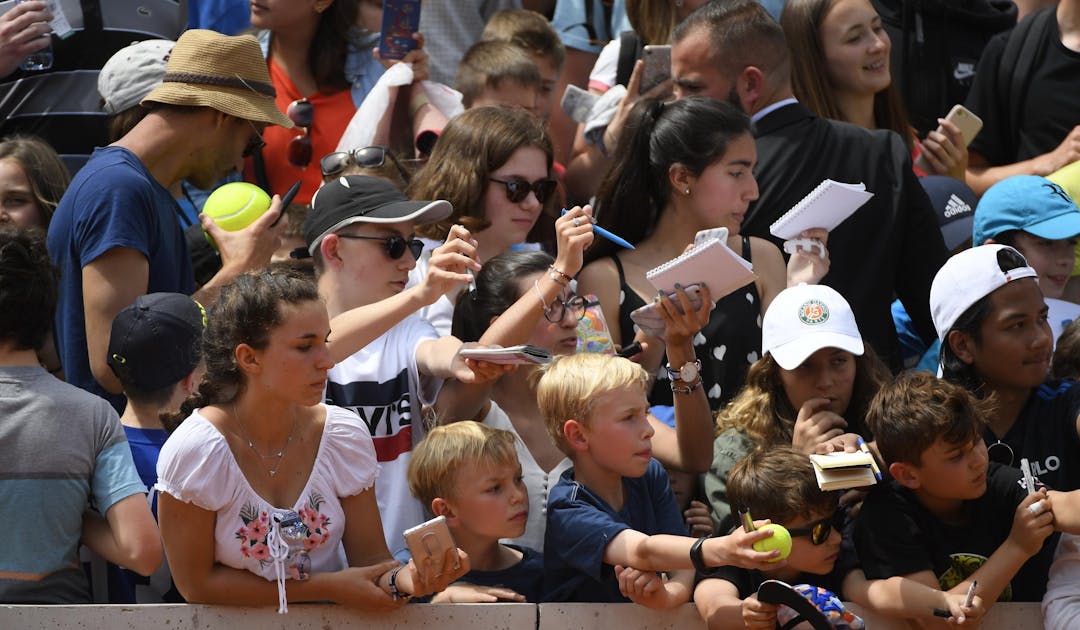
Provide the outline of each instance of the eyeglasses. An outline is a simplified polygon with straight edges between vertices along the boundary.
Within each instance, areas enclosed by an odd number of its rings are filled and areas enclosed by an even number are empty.
[[[989,461],[998,463],[1005,466],[1012,466],[1014,459],[1014,453],[1010,445],[999,440],[994,443],[987,446],[987,452]]]
[[[245,119],[252,128],[254,135],[250,138],[243,151],[242,157],[247,158],[251,156],[256,152],[262,149],[266,144],[261,133],[251,120]]]
[[[803,528],[788,528],[789,534],[793,537],[806,536],[810,537],[812,545],[818,546],[825,543],[834,529],[838,532],[842,530],[844,515],[842,511],[837,510],[830,516],[814,522]]]
[[[302,135],[293,137],[287,147],[287,161],[294,166],[302,168],[310,164],[312,157],[312,145],[310,137],[310,130],[313,120],[314,107],[305,97],[291,102],[286,111],[286,115],[297,127],[301,128]]]
[[[415,238],[408,240],[399,235],[395,235],[386,237],[349,234],[342,234],[340,233],[336,235],[341,238],[365,240],[376,240],[385,242],[385,252],[390,259],[397,260],[403,256],[406,250],[410,251],[414,259],[418,259],[423,251],[424,247],[424,243],[420,240]]]
[[[527,180],[520,178],[511,178],[506,180],[502,180],[494,178],[489,178],[490,181],[502,184],[506,187],[506,195],[508,200],[513,203],[518,203],[522,201],[527,197],[529,192],[532,191],[540,203],[544,203],[554,192],[557,186],[556,180],[548,178],[536,180],[530,184]]]
[[[560,323],[564,318],[568,311],[575,316],[575,321],[580,321],[584,316],[586,311],[587,303],[583,297],[571,294],[568,299],[564,300],[559,297],[554,298],[552,302],[544,309],[544,316],[546,320],[552,323]]]
[[[320,166],[323,177],[328,178],[336,176],[352,164],[365,168],[371,169],[383,167],[388,156],[405,182],[410,181],[410,176],[389,148],[382,146],[370,146],[353,150],[348,152],[340,151],[331,153],[320,159]]]

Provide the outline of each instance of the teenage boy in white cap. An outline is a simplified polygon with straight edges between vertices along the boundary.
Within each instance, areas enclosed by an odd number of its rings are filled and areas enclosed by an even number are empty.
[[[976,247],[951,257],[937,274],[931,288],[930,305],[934,323],[942,343],[941,362],[943,377],[985,397],[994,395],[995,404],[983,433],[991,460],[1018,468],[1023,457],[1029,460],[1033,474],[1046,485],[1057,490],[1080,489],[1080,389],[1072,380],[1052,380],[1047,376],[1053,347],[1046,307],[1036,273],[1019,252],[1010,247],[994,244]]]
[[[317,191],[303,229],[309,252],[313,257],[319,289],[331,318],[330,352],[337,365],[330,370],[326,390],[326,402],[353,410],[365,421],[372,435],[381,471],[376,491],[387,547],[400,560],[406,548],[401,532],[424,521],[424,506],[409,492],[406,471],[412,448],[426,433],[421,408],[432,405],[440,420],[462,420],[459,410],[477,408],[470,395],[483,396],[487,392],[473,391],[460,381],[479,382],[504,373],[503,367],[464,361],[457,355],[462,343],[454,337],[440,337],[428,321],[415,314],[421,307],[431,304],[458,283],[471,281],[466,270],[479,271],[474,242],[463,226],[453,226],[445,244],[434,251],[424,280],[406,290],[406,282],[424,246],[414,234],[415,227],[444,219],[453,210],[447,201],[411,201],[385,179],[353,175],[333,179]]]
[[[189,296],[176,293],[154,293],[139,297],[118,314],[112,325],[107,362],[121,383],[128,403],[120,419],[140,478],[150,495],[151,511],[157,517],[157,460],[172,428],[163,426],[161,415],[178,411],[182,402],[196,389],[201,352],[200,346],[206,318],[204,307]],[[178,602],[184,601],[173,586],[167,564],[163,563],[153,575],[146,577],[119,566],[109,566],[109,603],[120,604]]]
[[[274,91],[258,43],[252,36],[227,37],[210,31],[188,30],[179,39],[171,52],[163,82],[141,102],[153,110],[115,144],[98,149],[75,178],[58,206],[49,230],[48,247],[52,260],[61,270],[61,298],[56,317],[56,342],[67,377],[70,383],[107,398],[119,412],[123,406],[119,383],[106,362],[111,323],[121,308],[133,302],[138,295],[154,292],[195,293],[196,287],[181,224],[176,220],[177,206],[168,189],[183,178],[206,189],[228,174],[241,169],[243,158],[261,144],[261,130],[268,124],[293,125],[274,105]],[[222,269],[199,290],[195,297],[204,305],[212,302],[219,286],[239,274],[267,263],[286,225],[270,226],[280,213],[278,201],[246,230],[231,233],[220,229],[207,217],[202,223],[221,249]]]

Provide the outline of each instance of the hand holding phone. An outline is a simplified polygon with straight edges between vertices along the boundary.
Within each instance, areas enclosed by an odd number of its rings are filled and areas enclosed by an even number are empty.
[[[639,93],[644,94],[667,80],[671,78],[671,45],[647,45],[643,48],[642,57],[644,64],[643,72],[639,86]]]
[[[960,130],[965,148],[969,145],[982,128],[983,122],[980,118],[961,104],[957,104],[945,115],[945,120],[953,124]],[[924,172],[931,172],[932,168],[924,153],[920,153],[915,162],[915,166]],[[940,133],[944,133],[943,127],[939,125],[936,131]]]
[[[657,303],[653,302],[638,308],[630,313],[631,320],[644,332],[651,337],[662,338],[666,330],[666,324]],[[691,308],[696,311],[702,307],[702,296],[700,286],[696,284],[683,288],[690,301]],[[668,297],[679,311],[682,312],[681,304],[677,293],[669,293]]]
[[[379,54],[382,59],[391,60],[398,60],[404,58],[406,54],[417,47],[417,41],[412,37],[419,29],[421,0],[383,0],[383,16],[380,36],[378,43]]]
[[[302,184],[302,180],[299,180],[292,185],[281,199],[280,213],[272,222],[270,227],[274,227],[279,223],[281,219],[286,213],[289,206],[293,201],[300,189]]]
[[[456,544],[443,516],[439,516],[402,532],[415,565],[421,571],[428,562],[434,576],[440,576],[449,570],[457,571],[460,567],[456,554],[453,555],[454,563],[452,567],[446,567],[444,563],[447,556],[447,551],[456,549]]]

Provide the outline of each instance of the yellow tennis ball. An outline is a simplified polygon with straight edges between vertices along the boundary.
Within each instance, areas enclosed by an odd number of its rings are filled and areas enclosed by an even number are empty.
[[[781,555],[769,561],[777,562],[788,557],[791,551],[792,541],[790,534],[786,528],[778,524],[770,523],[759,528],[759,530],[767,529],[773,532],[772,536],[758,541],[753,544],[755,550],[761,552],[766,552],[774,550],[779,550]]]
[[[238,231],[244,229],[265,213],[270,207],[271,199],[264,191],[254,184],[243,182],[232,182],[219,187],[210,194],[203,207],[203,212],[212,218],[218,226],[227,231]],[[211,245],[215,245],[212,239],[207,235]]]

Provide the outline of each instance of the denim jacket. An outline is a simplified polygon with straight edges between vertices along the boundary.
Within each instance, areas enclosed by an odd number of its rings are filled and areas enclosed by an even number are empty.
[[[358,108],[386,69],[376,60],[372,52],[378,38],[378,33],[363,34],[358,30],[354,29],[351,34],[344,71],[347,80],[351,86],[351,94],[354,105]],[[270,30],[260,30],[256,34],[265,58],[269,56]]]

